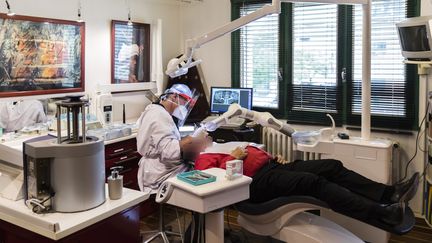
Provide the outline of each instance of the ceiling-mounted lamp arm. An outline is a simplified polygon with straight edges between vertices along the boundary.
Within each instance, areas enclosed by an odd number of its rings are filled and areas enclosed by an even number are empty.
[[[179,59],[175,58],[169,61],[167,67],[166,74],[173,78],[186,74],[189,68],[201,62],[199,61],[192,62],[192,56],[195,49],[206,43],[224,35],[230,33],[247,24],[253,21],[273,13],[280,13],[281,5],[282,2],[290,2],[294,3],[299,2],[322,3],[327,4],[362,5],[363,9],[363,23],[362,66],[362,139],[368,140],[370,136],[370,88],[371,76],[370,72],[371,62],[371,41],[370,36],[371,30],[370,26],[371,20],[371,6],[372,0],[272,0],[272,5],[266,5],[262,8],[258,10],[233,21],[217,29],[197,38],[186,41],[185,52]]]
[[[166,74],[173,78],[186,74],[189,68],[199,64],[202,60],[192,61],[192,56],[195,50],[205,44],[218,38],[234,31],[249,23],[271,14],[280,14],[281,10],[281,2],[313,2],[318,3],[341,4],[367,4],[369,0],[272,0],[271,5],[266,5],[260,9],[249,14],[241,17],[199,37],[186,40],[184,51],[184,54],[179,58],[174,58],[170,60],[167,66]]]
[[[274,0],[272,5],[266,5],[260,9],[249,14],[241,17],[218,28],[214,30],[196,38],[186,40],[185,47],[185,53],[179,58],[175,58],[170,61],[167,66],[166,74],[173,78],[187,73],[188,68],[192,67],[200,63],[202,60],[192,61],[192,57],[195,49],[196,49],[207,43],[232,32],[251,22],[271,14],[280,14],[280,4],[281,0]]]
[[[280,4],[275,5],[265,5],[260,9],[249,14],[241,17],[214,30],[197,38],[191,39],[189,44],[193,48],[198,48],[207,43],[232,32],[233,32],[249,23],[268,15],[275,14],[279,14],[281,9]],[[279,2],[281,1],[276,1]]]

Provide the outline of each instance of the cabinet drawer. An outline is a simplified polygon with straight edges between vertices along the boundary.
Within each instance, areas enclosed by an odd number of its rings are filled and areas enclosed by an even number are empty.
[[[124,187],[136,190],[139,190],[137,179],[138,168],[134,168],[132,169],[127,169],[120,173],[122,176],[123,174],[123,185]]]
[[[131,151],[127,154],[123,154],[117,157],[109,159],[106,159],[105,167],[108,169],[113,166],[123,166],[125,170],[126,169],[130,167],[137,167],[138,165],[139,159],[140,161],[141,156],[138,152],[134,151]]]
[[[136,142],[135,138],[112,144],[106,145],[105,148],[105,155],[106,159],[110,159],[116,157],[122,156],[123,155],[128,154],[137,150]]]

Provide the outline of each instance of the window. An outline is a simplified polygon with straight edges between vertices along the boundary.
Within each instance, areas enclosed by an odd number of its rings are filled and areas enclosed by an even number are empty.
[[[331,113],[336,115],[337,111],[336,102],[338,98],[337,93],[338,86],[336,77],[337,69],[337,6],[333,4],[299,3],[294,5],[292,18],[293,23],[292,40],[293,45],[292,82],[292,89],[290,93],[293,98],[290,109],[303,119],[311,112]]]
[[[362,6],[307,3],[283,3],[281,15],[267,16],[244,27],[232,34],[232,86],[249,87],[254,88],[254,109],[268,111],[279,117],[287,119],[291,122],[330,124],[324,114],[331,113],[337,124],[360,125],[361,107],[361,54]],[[371,103],[372,125],[376,127],[407,129],[415,128],[417,109],[415,99],[415,90],[417,86],[416,70],[410,65],[403,64],[395,24],[407,17],[417,16],[419,11],[419,0],[372,0],[372,78],[371,82],[372,96]],[[234,19],[260,8],[270,1],[232,0],[232,18]]]
[[[278,108],[279,101],[278,60],[279,42],[278,38],[279,34],[278,26],[279,16],[274,14],[255,21],[240,29],[240,79],[240,83],[241,87],[253,88],[253,104],[255,107],[274,108]],[[252,4],[240,8],[240,15],[244,16],[262,7],[262,4]]]
[[[371,112],[373,125],[378,126],[381,124],[388,126],[395,127],[401,126],[407,128],[413,125],[417,113],[413,91],[416,82],[415,75],[408,75],[416,72],[412,69],[412,65],[406,66],[403,62],[395,24],[405,19],[407,15],[412,16],[411,10],[407,9],[406,0],[375,0],[372,5],[371,54]],[[353,51],[353,75],[349,97],[350,105],[347,118],[350,124],[360,124],[361,106],[361,78],[362,52],[361,48],[362,42],[362,10],[360,6],[355,6],[353,13]]]

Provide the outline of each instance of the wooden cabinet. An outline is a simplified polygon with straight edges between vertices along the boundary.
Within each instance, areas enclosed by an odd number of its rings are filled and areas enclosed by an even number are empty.
[[[123,170],[120,171],[120,175],[123,175],[123,183],[125,187],[132,189],[139,190],[137,178],[138,168],[138,163],[141,157],[137,151],[136,138],[129,138],[129,139],[105,145],[105,162],[106,172],[107,178],[111,173],[110,168],[116,166],[123,166]]]
[[[62,243],[77,243],[75,242],[83,243],[106,242],[127,242],[136,243],[140,242],[140,223],[139,216],[140,208],[137,206],[133,206],[101,221],[95,223],[83,229],[58,240],[51,239],[34,232],[7,222],[0,219],[0,243],[53,243],[57,242]]]

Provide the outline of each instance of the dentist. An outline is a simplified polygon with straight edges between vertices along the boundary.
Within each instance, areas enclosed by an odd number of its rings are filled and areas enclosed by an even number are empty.
[[[198,97],[189,87],[183,84],[174,84],[171,88],[167,89],[161,96],[159,102],[148,105],[137,122],[139,126],[137,138],[137,150],[143,156],[139,162],[138,183],[141,191],[152,193],[156,192],[162,182],[168,178],[182,172],[187,171],[190,167],[187,163],[191,157],[198,152],[197,150],[200,138],[196,138],[189,136],[181,138],[178,127],[182,126],[193,107]]]

